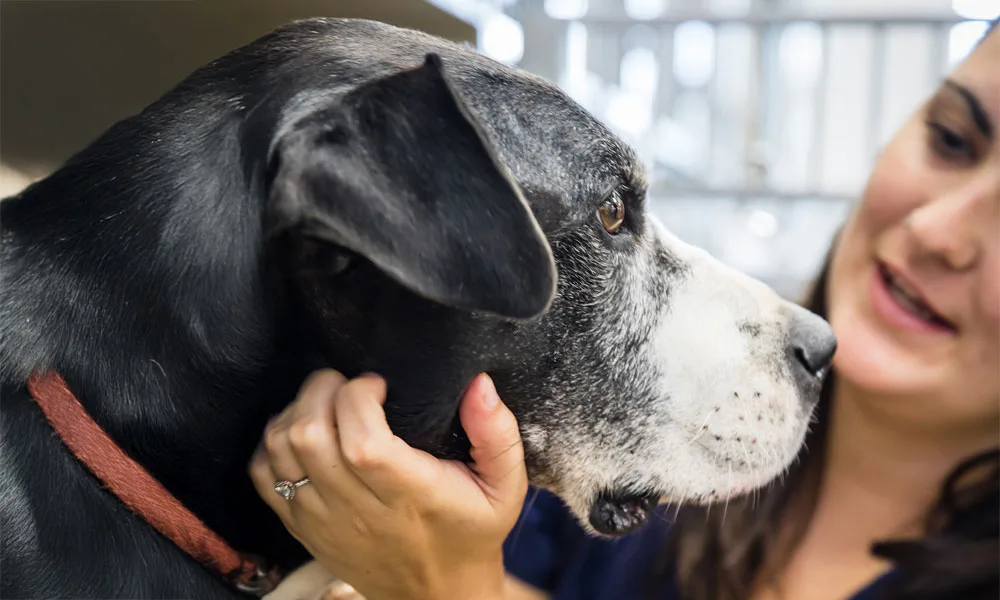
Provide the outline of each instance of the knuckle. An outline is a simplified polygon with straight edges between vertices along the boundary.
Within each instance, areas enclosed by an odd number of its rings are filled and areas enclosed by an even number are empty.
[[[329,434],[328,430],[323,422],[316,420],[305,420],[297,423],[290,428],[289,433],[289,441],[293,449],[300,452],[310,452],[318,450],[327,445]]]
[[[338,387],[343,385],[347,380],[345,376],[339,371],[332,369],[321,369],[318,374],[332,385]]]
[[[371,399],[380,400],[385,396],[386,388],[384,380],[380,376],[368,374],[348,381],[340,388],[339,397],[353,402],[354,401]]]
[[[311,406],[325,399],[335,397],[343,386],[345,379],[339,372],[327,369],[313,372],[302,382],[297,396],[293,405],[301,408]]]
[[[365,439],[348,445],[343,449],[345,460],[352,466],[362,469],[372,469],[380,467],[384,464],[384,455],[379,445],[375,440]]]
[[[338,393],[348,381],[341,373],[331,370],[326,370],[320,372],[315,375],[315,382],[311,387],[312,393],[321,395],[325,397],[330,397]]]
[[[266,479],[269,465],[266,456],[262,453],[258,453],[254,455],[249,467],[249,473],[252,480],[263,481]]]
[[[319,389],[337,389],[343,385],[346,379],[340,372],[332,369],[321,369],[311,373],[302,384],[301,388],[303,391]]]
[[[286,447],[287,435],[285,429],[274,427],[265,431],[263,441],[264,447],[269,454],[273,454],[283,452]]]

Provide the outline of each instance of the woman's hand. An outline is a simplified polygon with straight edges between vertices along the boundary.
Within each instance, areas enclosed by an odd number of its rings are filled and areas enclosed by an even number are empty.
[[[477,376],[461,400],[460,419],[472,445],[473,466],[439,460],[408,445],[389,430],[382,407],[386,392],[384,380],[371,374],[349,381],[335,371],[319,371],[306,381],[296,401],[270,423],[249,471],[259,493],[316,559],[370,600],[415,598],[432,600],[501,598],[504,586],[502,543],[517,519],[527,487],[520,436],[513,414],[502,404],[488,375]],[[290,501],[273,491],[277,481],[299,481],[308,476],[310,482],[298,487]]]

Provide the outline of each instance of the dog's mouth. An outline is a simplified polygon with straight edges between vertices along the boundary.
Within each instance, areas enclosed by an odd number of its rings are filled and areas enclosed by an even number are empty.
[[[625,493],[601,493],[595,500],[591,507],[589,521],[592,527],[600,534],[611,536],[622,536],[634,531],[646,523],[650,513],[657,504],[660,498],[660,494],[648,493],[641,494]]]

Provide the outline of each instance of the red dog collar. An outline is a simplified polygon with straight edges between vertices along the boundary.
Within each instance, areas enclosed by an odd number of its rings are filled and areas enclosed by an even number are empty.
[[[59,374],[50,372],[45,374],[33,374],[26,387],[52,427],[72,453],[120,501],[193,558],[214,571],[242,591],[260,596],[272,591],[281,579],[277,570],[266,570],[259,559],[238,553],[188,509],[145,469],[123,451],[89,415]]]

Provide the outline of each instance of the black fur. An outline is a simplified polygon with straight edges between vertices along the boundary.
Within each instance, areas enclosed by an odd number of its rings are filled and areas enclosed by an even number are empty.
[[[613,422],[624,418],[622,399],[650,401],[655,391],[635,388],[636,364],[607,368],[647,335],[616,302],[626,285],[614,279],[615,268],[644,241],[642,172],[630,150],[551,85],[431,37],[365,21],[313,20],[291,24],[202,68],[144,111],[115,125],[54,174],[2,203],[0,334],[2,462],[2,596],[6,598],[231,598],[239,595],[123,509],[63,448],[23,389],[30,372],[52,368],[62,374],[96,421],[196,514],[238,548],[292,568],[308,557],[252,489],[245,468],[267,419],[290,401],[309,370],[330,365],[350,376],[372,369],[388,378],[390,423],[408,442],[444,457],[466,457],[467,445],[456,422],[457,400],[468,381],[481,370],[493,373],[504,397],[524,423],[557,427],[562,414],[579,412],[601,389],[599,412]],[[617,189],[625,198],[630,214],[621,235],[608,236],[594,215],[598,204]],[[645,291],[663,303],[678,266]],[[615,327],[624,341],[612,355],[595,339]],[[536,480],[547,479],[544,453],[533,453],[529,465]],[[674,264],[663,251],[651,255],[659,266]]]

